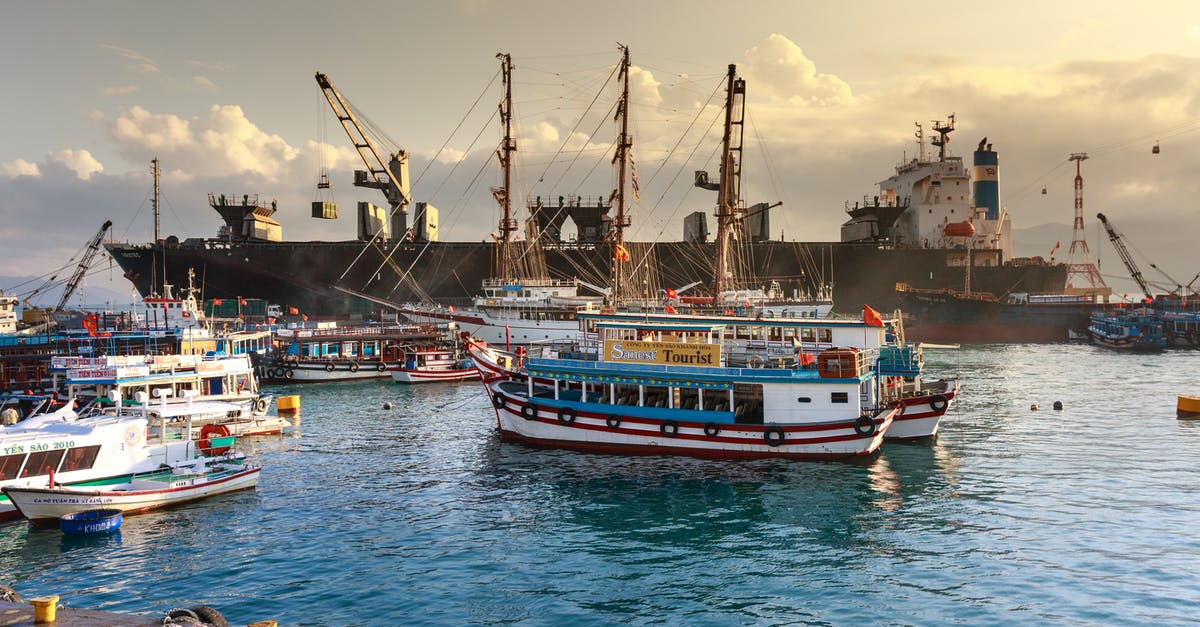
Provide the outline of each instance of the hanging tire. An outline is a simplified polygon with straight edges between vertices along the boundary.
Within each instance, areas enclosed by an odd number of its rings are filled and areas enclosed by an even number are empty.
[[[353,373],[355,373],[359,371],[359,364],[356,362],[351,362],[349,365],[349,371]]]
[[[935,411],[944,411],[948,406],[948,399],[943,395],[940,394],[933,397],[930,401],[930,407]]]
[[[770,427],[765,430],[763,435],[765,443],[769,446],[773,447],[777,447],[783,444],[786,438],[783,430],[779,427]]]
[[[378,372],[385,372],[387,368],[386,364],[382,362],[379,362],[376,366],[377,373]]]
[[[757,355],[752,355],[747,362],[748,367],[755,369],[762,368],[764,364],[763,358]]]
[[[610,414],[606,419],[606,424],[609,428],[614,429],[618,429],[621,424],[621,418],[614,414]]]
[[[522,416],[527,420],[537,420],[538,417],[539,409],[537,405],[533,403],[527,403],[522,407],[521,412]]]
[[[336,369],[333,363],[326,363],[324,367],[325,371],[328,372],[332,372]]]
[[[191,608],[191,611],[203,622],[214,627],[230,627],[228,621],[215,609],[209,606],[202,605]]]
[[[284,371],[284,378],[289,380],[293,378],[294,374],[294,370],[290,368]]]
[[[492,401],[495,408],[500,409],[504,408],[506,401],[506,397],[502,394],[497,392],[492,398]]]
[[[268,403],[266,399],[262,398],[259,398],[254,401],[254,411],[260,414],[265,413],[268,407]]]
[[[855,422],[854,429],[856,433],[864,437],[874,435],[877,426],[873,418],[869,416],[859,416]]]
[[[678,432],[678,425],[675,421],[669,420],[665,420],[660,426],[660,433],[666,437],[675,437]]]
[[[716,437],[720,432],[720,426],[713,422],[707,422],[704,427],[704,432],[706,436],[711,437]]]
[[[574,423],[576,418],[576,412],[573,408],[565,407],[558,410],[557,417],[559,422],[565,425],[570,425]]]

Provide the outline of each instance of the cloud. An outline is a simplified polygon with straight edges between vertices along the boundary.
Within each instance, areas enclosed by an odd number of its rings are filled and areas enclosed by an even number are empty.
[[[24,176],[37,177],[41,175],[41,173],[38,165],[23,159],[17,159],[10,162],[4,163],[0,168],[6,177],[13,178]]]
[[[86,150],[67,149],[50,153],[49,157],[51,161],[59,163],[76,174],[78,178],[85,181],[90,179],[92,175],[104,171],[103,165]]]
[[[193,76],[191,80],[192,84],[203,88],[214,89],[216,86],[211,80],[206,77],[202,76]]]
[[[125,67],[136,72],[145,74],[158,72],[158,67],[156,62],[146,55],[138,51],[109,44],[99,44],[99,47],[114,53],[129,62]]]
[[[825,107],[853,103],[853,97],[849,84],[834,75],[817,72],[815,63],[807,58],[800,47],[783,35],[772,34],[765,40],[746,52],[748,67],[743,71],[746,76],[754,78],[763,90],[790,103]]]
[[[121,85],[119,86],[114,86],[106,87],[101,90],[101,93],[106,96],[112,96],[130,94],[138,91],[141,87],[134,85]]]
[[[192,66],[206,71],[217,72],[226,71],[230,69],[229,65],[220,61],[196,60],[189,60],[187,63]]]

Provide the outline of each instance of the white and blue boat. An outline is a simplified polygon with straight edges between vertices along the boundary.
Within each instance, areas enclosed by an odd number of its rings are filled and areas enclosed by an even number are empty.
[[[468,345],[497,414],[501,437],[542,445],[624,454],[675,454],[721,458],[795,457],[800,458],[848,458],[875,453],[901,409],[882,400],[881,381],[871,363],[878,357],[873,350],[831,348],[819,352],[812,365],[764,361],[756,367],[730,365],[721,340],[726,325],[697,322],[610,321],[593,321],[601,350],[594,356],[580,354],[524,360],[475,342]]]
[[[1164,332],[1163,319],[1149,308],[1138,308],[1128,313],[1106,312],[1098,312],[1092,315],[1088,331],[1094,343],[1103,347],[1125,350],[1161,350],[1167,346],[1167,337]]]

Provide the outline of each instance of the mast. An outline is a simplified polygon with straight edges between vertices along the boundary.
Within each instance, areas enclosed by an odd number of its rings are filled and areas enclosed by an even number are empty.
[[[719,299],[720,295],[725,289],[725,276],[728,264],[728,240],[736,221],[736,213],[739,202],[739,182],[741,139],[734,146],[732,135],[734,125],[741,126],[743,122],[741,114],[736,121],[733,116],[737,96],[745,93],[745,81],[736,77],[736,64],[729,64],[728,69],[722,156],[718,194],[715,273],[713,286],[715,299]],[[736,151],[739,158],[734,157]]]
[[[617,251],[624,249],[624,230],[632,223],[626,213],[626,170],[629,157],[628,152],[632,145],[632,141],[628,133],[629,81],[630,54],[627,46],[621,45],[622,55],[620,70],[620,77],[622,81],[622,93],[616,115],[622,125],[613,161],[618,163],[617,218],[613,226],[615,243],[614,248],[612,277],[613,281],[613,306],[619,306],[622,296],[624,273],[624,261],[618,258]]]
[[[158,242],[160,238],[160,207],[159,200],[160,196],[159,183],[160,174],[159,167],[159,160],[155,157],[152,161],[153,185],[153,206],[154,228],[154,242]]]
[[[511,216],[511,164],[512,154],[517,148],[515,140],[512,136],[511,123],[511,111],[512,103],[511,80],[512,66],[511,55],[507,53],[499,53],[495,56],[501,60],[502,81],[505,93],[502,101],[498,107],[504,134],[502,145],[497,151],[497,157],[503,171],[503,188],[492,188],[493,195],[501,205],[502,215],[499,225],[500,237],[498,243],[498,270],[499,278],[506,280],[513,278],[514,270],[511,265],[509,246],[511,233],[517,230],[516,220]]]

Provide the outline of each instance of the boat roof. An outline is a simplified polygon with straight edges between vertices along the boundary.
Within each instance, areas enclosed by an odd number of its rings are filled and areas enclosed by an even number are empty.
[[[722,323],[686,322],[671,322],[655,320],[653,321],[607,321],[597,322],[595,326],[601,329],[627,329],[669,331],[710,331],[724,329],[726,325]]]
[[[804,383],[839,384],[856,383],[874,378],[874,371],[868,370],[858,377],[839,378],[823,377],[815,370],[799,369],[714,367],[637,363],[623,363],[560,359],[530,358],[527,368],[531,376],[554,378],[565,380],[607,383],[664,385],[668,382],[685,382],[687,387],[698,387],[712,389],[727,389],[736,383]]]
[[[740,325],[821,328],[867,328],[882,329],[886,327],[871,325],[860,319],[802,318],[780,317],[756,317],[712,315],[651,313],[645,312],[588,313],[579,312],[576,318],[584,320],[607,320],[611,321],[640,320],[645,324],[671,322],[675,324],[706,324],[728,326]],[[894,321],[891,316],[882,316],[884,323]],[[604,322],[596,322],[597,327]]]

